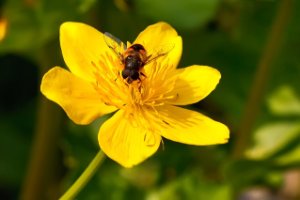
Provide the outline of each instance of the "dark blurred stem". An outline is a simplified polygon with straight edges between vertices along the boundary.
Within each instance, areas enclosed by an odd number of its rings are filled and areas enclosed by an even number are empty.
[[[35,131],[34,138],[32,143],[30,156],[28,166],[23,166],[28,168],[23,184],[20,196],[20,200],[54,199],[58,199],[59,193],[59,183],[58,172],[61,168],[60,164],[58,143],[63,119],[61,110],[52,102],[51,102],[41,95],[40,94],[38,101],[38,105]],[[46,46],[41,52],[39,59],[41,77],[48,68],[51,67],[53,61],[51,57],[56,55]]]
[[[280,46],[281,41],[284,31],[286,30],[289,19],[290,14],[292,10],[292,0],[280,0],[279,7],[274,21],[264,50],[261,58],[258,64],[257,70],[254,79],[253,84],[250,91],[250,95],[247,103],[245,109],[238,132],[237,132],[235,145],[233,149],[233,157],[237,159],[242,157],[245,151],[248,146],[255,121],[259,113],[261,103],[268,80],[269,76],[271,72],[272,63]]]

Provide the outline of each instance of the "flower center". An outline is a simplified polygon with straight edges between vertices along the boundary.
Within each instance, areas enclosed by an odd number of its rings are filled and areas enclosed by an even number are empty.
[[[101,57],[97,62],[91,62],[94,68],[95,81],[94,86],[98,92],[102,101],[109,105],[115,106],[120,109],[124,109],[131,112],[135,112],[142,109],[155,109],[153,107],[163,105],[168,99],[177,98],[173,95],[168,95],[174,88],[176,76],[174,76],[174,70],[173,66],[167,64],[162,66],[156,61],[145,66],[142,72],[145,76],[141,76],[141,80],[133,81],[132,83],[128,83],[122,76],[122,69],[123,69],[121,61],[113,57],[107,53],[106,55]]]

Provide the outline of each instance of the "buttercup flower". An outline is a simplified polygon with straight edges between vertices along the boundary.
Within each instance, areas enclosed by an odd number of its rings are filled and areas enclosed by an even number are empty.
[[[226,143],[229,137],[229,129],[221,123],[217,122],[202,114],[177,106],[182,106],[195,103],[206,97],[217,85],[221,76],[218,70],[211,67],[195,65],[180,69],[176,69],[182,53],[182,39],[172,27],[166,23],[162,22],[149,26],[139,34],[133,44],[141,44],[145,49],[148,56],[155,55],[160,48],[171,44],[172,48],[167,52],[143,67],[141,78],[130,83],[122,76],[123,65],[120,60],[119,55],[110,49],[103,34],[92,27],[82,23],[72,22],[66,22],[61,25],[60,32],[60,43],[64,60],[70,71],[57,67],[52,68],[44,75],[41,85],[41,91],[47,98],[59,104],[64,110],[72,121],[78,124],[88,124],[97,118],[108,113],[115,112],[113,116],[101,125],[98,136],[99,144],[106,155],[125,167],[131,167],[143,161],[157,151],[163,137],[178,142],[193,145],[209,145]],[[124,53],[125,49],[120,48],[120,56]]]

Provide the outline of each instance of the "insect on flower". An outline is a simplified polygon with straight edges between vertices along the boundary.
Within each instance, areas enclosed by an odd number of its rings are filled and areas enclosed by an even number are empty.
[[[145,48],[142,44],[134,44],[127,48],[127,47],[122,41],[111,34],[105,31],[104,35],[104,39],[108,47],[117,55],[121,62],[122,66],[122,70],[121,75],[127,82],[129,84],[136,80],[141,81],[141,76],[146,77],[143,71],[143,67],[148,64],[154,61],[160,57],[165,55],[171,51],[174,47],[174,44],[163,45],[159,47],[155,50],[153,54],[147,56],[147,52]],[[123,53],[121,52],[123,48]]]

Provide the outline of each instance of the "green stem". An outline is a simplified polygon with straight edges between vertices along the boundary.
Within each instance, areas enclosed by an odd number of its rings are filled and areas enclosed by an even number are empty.
[[[259,113],[260,109],[261,102],[264,95],[265,89],[267,85],[272,65],[272,63],[276,57],[277,52],[280,47],[280,43],[287,26],[289,19],[293,6],[293,0],[282,0],[279,5],[276,17],[274,21],[263,53],[257,68],[256,74],[253,83],[248,101],[245,108],[245,112],[242,118],[235,145],[233,151],[233,157],[237,159],[242,157],[246,148],[248,147],[249,142],[251,138],[251,132],[257,117]]]
[[[95,157],[91,162],[89,165],[81,175],[73,184],[65,193],[59,200],[70,200],[75,198],[75,197],[89,181],[103,162],[104,158],[105,158],[105,154],[100,150]]]

